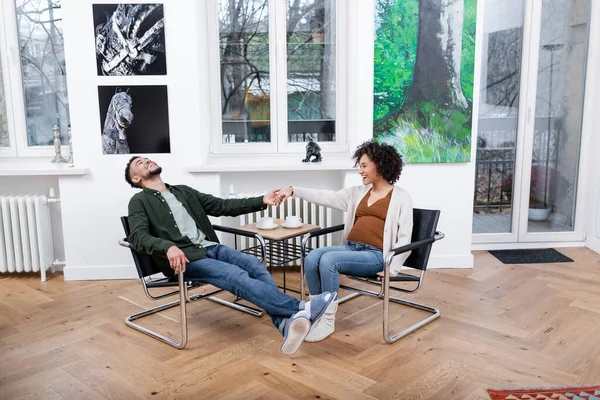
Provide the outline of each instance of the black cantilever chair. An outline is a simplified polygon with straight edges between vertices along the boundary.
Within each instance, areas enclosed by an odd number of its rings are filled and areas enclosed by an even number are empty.
[[[146,296],[153,300],[158,300],[178,294],[179,299],[126,317],[124,321],[126,325],[178,349],[183,349],[186,345],[188,340],[187,317],[186,307],[187,302],[200,300],[205,298],[212,301],[257,317],[263,316],[265,311],[237,303],[237,298],[234,303],[214,296],[225,290],[218,289],[209,293],[189,295],[187,291],[207,285],[201,282],[185,282],[184,274],[179,274],[171,278],[158,278],[152,279],[153,275],[161,273],[158,267],[150,255],[137,252],[127,240],[120,240],[119,244],[130,249],[140,279]],[[142,326],[132,321],[172,308],[180,305],[181,319],[181,341],[177,341]],[[249,233],[232,228],[215,225],[212,227],[218,231],[254,237]],[[155,296],[151,295],[149,289],[177,287],[177,290]],[[130,235],[130,231],[127,217],[123,216],[121,220],[126,236]],[[265,258],[263,253],[263,264]]]
[[[390,296],[390,290],[395,290],[410,293],[416,292],[421,288],[433,243],[444,238],[444,234],[436,230],[440,214],[440,210],[413,209],[413,229],[411,243],[391,250],[385,258],[385,267],[383,271],[383,278],[379,275],[364,277],[345,275],[352,279],[381,287],[379,292],[371,291],[340,284],[340,288],[354,292],[338,300],[340,304],[361,295],[377,296],[383,300],[383,337],[387,343],[393,343],[440,317],[441,313],[438,309],[425,305]],[[397,334],[391,335],[389,329],[389,301],[433,313],[433,314]],[[334,232],[344,230],[344,224],[309,232],[303,239],[302,243],[301,284],[301,296],[305,298],[304,269],[304,259],[307,253],[307,245],[310,239]],[[419,276],[401,272],[398,276],[390,276],[390,266],[395,256],[408,251],[412,252],[403,265],[419,271]],[[392,286],[390,282],[415,282],[417,286],[413,289],[408,289]]]

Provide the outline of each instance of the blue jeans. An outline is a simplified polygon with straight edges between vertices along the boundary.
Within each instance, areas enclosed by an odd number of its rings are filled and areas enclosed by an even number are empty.
[[[280,291],[272,277],[261,262],[255,257],[223,245],[219,244],[205,248],[207,258],[197,259],[187,264],[184,276],[187,280],[204,282],[225,290],[264,309],[271,318],[275,327],[280,328],[282,321],[305,307],[300,301]]]
[[[358,276],[371,276],[383,271],[384,261],[382,250],[369,245],[357,242],[348,241],[346,245],[320,248],[311,251],[306,258],[304,265],[305,275],[311,295],[316,295],[326,291],[338,293],[339,288],[339,274],[341,273]]]

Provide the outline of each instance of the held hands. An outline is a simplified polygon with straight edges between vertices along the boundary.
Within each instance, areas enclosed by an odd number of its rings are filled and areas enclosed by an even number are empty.
[[[186,257],[182,250],[181,250],[176,246],[171,246],[168,250],[166,254],[170,264],[170,267],[174,270],[177,275],[180,272],[185,272],[186,265],[190,262]]]
[[[293,194],[293,187],[290,187],[284,190],[278,189],[274,189],[268,192],[263,198],[263,203],[267,205],[279,206],[283,202],[289,197]]]
[[[263,197],[263,203],[267,205],[272,205],[277,206],[279,205],[276,201],[278,194],[279,193],[281,189],[274,189],[270,191]]]
[[[275,205],[278,206],[282,203],[288,198],[293,195],[293,187],[291,186],[287,188],[287,189],[279,191],[276,198],[275,203],[276,201]]]

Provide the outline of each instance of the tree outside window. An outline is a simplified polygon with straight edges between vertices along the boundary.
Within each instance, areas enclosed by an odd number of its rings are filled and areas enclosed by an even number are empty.
[[[268,0],[219,0],[219,37],[221,66],[220,70],[221,92],[221,110],[223,126],[223,142],[270,142],[271,138],[270,108],[269,17]]]
[[[9,138],[7,118],[6,100],[5,93],[2,68],[2,64],[0,61],[0,147],[9,147],[10,143]]]
[[[311,137],[320,141],[335,141],[336,93],[336,50],[335,1],[315,0],[317,1],[287,0],[287,82],[288,104],[288,141],[293,142],[307,142]]]
[[[255,142],[271,142],[272,104],[277,96],[271,84],[272,72],[278,69],[273,67],[270,57],[271,40],[286,43],[287,75],[278,81],[286,83],[287,101],[287,112],[279,116],[288,120],[288,130],[287,141],[292,142],[304,142],[312,138],[322,141],[335,141],[335,51],[335,0],[286,0],[286,21],[275,21],[275,25],[286,23],[286,37],[280,37],[269,31],[270,19],[275,15],[267,0],[219,0],[218,12],[219,26],[222,135],[222,143]]]
[[[29,146],[50,146],[53,142],[52,125],[59,125],[63,144],[67,139],[67,130],[70,123],[62,26],[61,9],[61,0],[15,0],[16,9],[23,90],[25,104],[27,133],[27,142]]]

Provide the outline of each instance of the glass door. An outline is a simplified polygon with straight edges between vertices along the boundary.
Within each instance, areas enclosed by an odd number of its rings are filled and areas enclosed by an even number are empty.
[[[525,47],[530,41],[528,35],[530,31],[531,9],[524,0],[488,0],[479,3],[484,7],[483,38],[481,62],[480,89],[474,199],[473,234],[473,242],[517,242],[518,218],[518,196],[513,188],[519,189],[519,184],[515,185],[515,177],[520,183],[520,175],[515,173],[518,167],[517,162],[523,157],[518,157],[519,143],[523,138],[523,115],[527,113],[521,98],[527,83],[527,62],[523,62],[523,55],[528,53]]]
[[[525,144],[525,160],[523,164],[529,176],[527,190],[523,190],[519,241],[558,241],[583,240],[583,232],[576,232],[576,201],[586,73],[590,7],[590,1],[554,0],[540,0],[535,5],[540,27],[538,45],[530,50],[537,55],[535,98],[530,105],[535,111],[532,132]]]
[[[588,32],[589,0],[578,1],[566,0],[492,0],[484,2],[485,13],[478,127],[474,202],[473,243],[504,243],[581,240],[584,235],[576,230],[575,218],[577,185]]]

